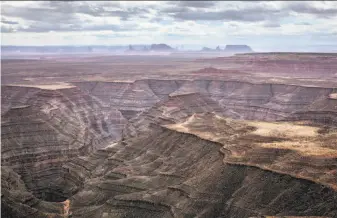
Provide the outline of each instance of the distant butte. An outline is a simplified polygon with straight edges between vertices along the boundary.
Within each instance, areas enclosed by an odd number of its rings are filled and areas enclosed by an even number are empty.
[[[247,45],[226,45],[225,50],[223,51],[230,52],[253,52],[253,50]]]
[[[153,44],[151,45],[150,50],[157,51],[165,51],[172,50],[174,49],[166,44],[162,44],[164,43],[160,44]]]
[[[212,51],[212,49],[208,47],[204,47],[203,46],[202,51]]]
[[[244,53],[253,52],[252,48],[250,46],[246,45],[226,45],[225,49],[221,49],[221,48],[222,47],[218,46],[214,49],[212,49],[208,47],[203,47],[201,51],[205,52],[214,51],[218,51],[230,53]]]

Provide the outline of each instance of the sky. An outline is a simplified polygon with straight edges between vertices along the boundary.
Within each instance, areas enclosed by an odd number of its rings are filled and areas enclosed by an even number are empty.
[[[258,51],[300,49],[309,48],[337,49],[337,2],[331,1],[204,1],[119,1],[1,1],[1,45],[119,45],[164,43],[174,46],[182,45],[186,48],[200,48],[204,46],[214,48],[219,45],[224,46],[228,44],[246,44]]]

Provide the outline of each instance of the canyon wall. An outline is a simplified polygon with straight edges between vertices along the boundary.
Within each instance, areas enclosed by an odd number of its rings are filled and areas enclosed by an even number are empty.
[[[337,125],[337,99],[329,97],[331,93],[337,93],[336,88],[309,87],[280,84],[257,84],[244,82],[232,81],[197,80],[193,81],[175,80],[141,80],[133,83],[97,82],[74,83],[82,90],[91,95],[95,96],[112,107],[122,111],[129,119],[150,108],[156,103],[167,100],[169,97],[195,93],[201,94],[208,97],[217,102],[225,111],[225,115],[239,119],[248,119],[265,120],[270,121],[292,119],[303,120],[307,119],[328,125]]]
[[[29,211],[31,215],[43,214],[46,218],[49,213],[58,216],[71,215],[71,217],[223,217],[240,218],[270,214],[280,216],[284,215],[303,216],[320,216],[333,217],[337,216],[337,196],[335,191],[329,188],[313,182],[263,170],[253,167],[227,164],[223,162],[224,155],[220,152],[221,144],[208,141],[191,134],[182,133],[157,126],[156,130],[147,135],[143,135],[117,143],[84,158],[76,158],[63,166],[75,174],[87,174],[82,189],[67,199],[70,210],[64,208],[65,203],[38,201],[28,201],[28,197],[20,201],[29,209],[19,211]],[[13,207],[13,203],[8,200],[18,196],[23,199],[23,192],[19,192],[15,195],[12,189],[11,198],[5,195],[6,203]]]
[[[260,169],[256,167],[224,163],[220,144],[199,138],[194,135],[167,129],[160,125],[176,123],[195,113],[214,112],[237,119],[263,120],[268,121],[284,120],[309,121],[313,123],[333,127],[337,126],[337,101],[334,88],[309,87],[279,84],[257,84],[233,81],[197,80],[193,81],[177,80],[140,80],[133,82],[82,82],[72,83],[77,87],[55,90],[9,86],[2,86],[2,208],[2,213],[10,217],[66,217],[122,217],[230,217],[237,218],[262,215],[298,215],[337,216],[336,192],[331,188],[309,181]]]
[[[1,138],[2,140],[1,158],[2,166],[8,166],[20,175],[27,189],[34,193],[34,195],[42,199],[47,199],[51,201],[57,201],[72,195],[82,183],[75,178],[73,178],[61,166],[72,158],[91,153],[98,149],[106,146],[112,141],[118,140],[124,127],[126,120],[119,111],[106,106],[101,102],[96,100],[90,96],[83,94],[79,89],[46,90],[6,86],[2,88],[3,97],[2,102],[3,109]],[[63,185],[69,187],[69,189],[62,189]]]

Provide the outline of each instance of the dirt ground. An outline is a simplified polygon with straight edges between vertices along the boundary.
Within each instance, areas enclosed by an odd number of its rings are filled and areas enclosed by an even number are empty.
[[[180,54],[149,56],[139,55],[111,56],[64,56],[50,57],[49,59],[25,60],[21,59],[11,60],[1,60],[2,71],[2,84],[35,85],[46,85],[84,81],[132,81],[140,79],[186,79],[190,80],[203,79],[236,80],[263,83],[273,83],[328,87],[337,87],[337,73],[334,71],[337,67],[337,56],[320,54],[297,55],[291,54],[269,54],[243,55],[211,57],[195,56]],[[333,95],[332,98],[337,97]]]

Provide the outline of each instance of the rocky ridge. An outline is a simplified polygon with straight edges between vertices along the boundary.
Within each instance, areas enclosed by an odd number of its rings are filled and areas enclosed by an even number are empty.
[[[291,119],[302,120],[306,119],[311,120],[329,125],[337,125],[336,115],[337,111],[336,106],[336,99],[330,97],[331,94],[337,92],[335,88],[308,87],[302,86],[279,84],[257,84],[245,82],[231,81],[199,80],[190,81],[188,80],[139,80],[132,83],[98,82],[93,82],[75,83],[80,89],[96,97],[105,102],[112,107],[122,111],[127,111],[129,118],[137,114],[150,108],[157,103],[168,99],[169,97],[195,93],[207,96],[218,103],[225,111],[225,115],[238,119],[263,120],[271,121],[287,119]]]
[[[3,95],[3,102],[4,108],[2,116],[2,129],[1,133],[2,143],[1,156],[2,166],[9,166],[15,173],[19,174],[27,189],[39,198],[51,201],[57,201],[67,198],[77,191],[82,182],[63,169],[62,165],[73,158],[94,152],[98,149],[104,147],[112,141],[120,139],[122,130],[127,121],[118,110],[114,110],[106,106],[92,97],[81,93],[79,89],[45,90],[32,88],[10,87],[2,87],[3,93],[21,93],[19,98],[13,97],[14,101],[8,107],[5,102],[10,101],[11,96]],[[69,188],[63,190],[63,186]]]
[[[224,161],[232,157],[222,150],[223,144],[192,134],[170,129],[166,125],[182,122],[194,114],[212,112],[237,119],[250,119],[269,121],[285,120],[312,121],[316,125],[336,126],[336,99],[331,97],[337,91],[333,88],[308,87],[278,84],[259,84],[231,81],[197,80],[193,81],[179,80],[139,80],[134,82],[84,82],[74,83],[75,88],[52,90],[7,86],[2,86],[2,172],[2,213],[12,217],[140,217],[248,217],[268,214],[308,216],[312,215],[333,217],[337,215],[336,191],[329,185],[318,183],[313,180],[282,174],[247,164],[235,164]]]

